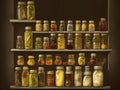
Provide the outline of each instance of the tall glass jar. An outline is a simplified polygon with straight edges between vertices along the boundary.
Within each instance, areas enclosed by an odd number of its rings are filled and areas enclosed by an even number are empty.
[[[91,53],[90,64],[92,66],[96,65],[96,53]]]
[[[28,67],[26,66],[23,67],[22,76],[22,87],[28,87],[29,85],[29,74]]]
[[[49,37],[43,37],[43,49],[49,49],[50,45],[49,47]]]
[[[45,76],[44,67],[38,67],[38,86],[40,87],[44,87],[45,85]]]
[[[74,79],[74,86],[82,86],[82,67],[80,66],[75,66]]]
[[[99,31],[107,31],[107,23],[106,18],[100,18],[99,25]]]
[[[59,30],[61,31],[65,31],[65,21],[64,20],[60,20]]]
[[[55,20],[52,20],[51,23],[51,31],[57,31],[57,25]]]
[[[28,1],[27,4],[27,19],[30,20],[34,20],[35,18],[35,10],[34,1]]]
[[[101,49],[107,49],[108,47],[108,38],[107,34],[101,34]]]
[[[57,49],[65,49],[65,39],[64,34],[58,34],[57,47]]]
[[[84,44],[84,48],[87,49],[92,49],[92,38],[91,34],[85,34]]]
[[[28,56],[28,59],[27,64],[30,66],[34,66],[35,64],[34,56]]]
[[[89,24],[88,29],[90,31],[95,31],[95,25],[93,20],[89,20]]]
[[[46,65],[53,65],[53,60],[52,55],[47,54],[46,57]]]
[[[85,65],[86,60],[85,55],[85,53],[79,53],[78,61],[78,65]]]
[[[75,49],[82,49],[82,34],[80,34],[76,33],[75,36]]]
[[[87,31],[87,21],[86,20],[82,20],[82,31]]]
[[[21,71],[21,67],[15,67],[15,86],[21,86],[21,76],[22,72]]]
[[[59,87],[63,86],[64,86],[64,67],[62,66],[57,66],[56,75],[56,82],[55,80],[56,84],[57,87],[61,86]]]
[[[62,65],[62,60],[60,55],[56,55],[55,64],[56,65]]]
[[[47,86],[49,87],[53,87],[54,85],[54,71],[48,71],[47,74]]]
[[[100,34],[94,34],[93,37],[93,49],[100,49]]]
[[[56,34],[50,34],[51,38],[50,36],[50,48],[52,49],[56,49],[57,47],[57,41]]]
[[[36,31],[42,31],[42,21],[41,20],[37,20],[36,23],[35,27]]]
[[[35,49],[42,49],[42,39],[40,37],[36,37],[35,42]]]
[[[68,20],[67,29],[67,31],[73,31],[73,21],[72,20]]]
[[[39,57],[38,61],[38,65],[44,65],[45,64],[44,55],[43,54],[39,54],[38,59]]]
[[[75,29],[76,31],[80,31],[81,29],[81,21],[80,20],[76,20]]]
[[[32,32],[32,28],[30,26],[26,26],[25,28],[24,39],[25,49],[32,49],[33,45],[33,44],[32,37],[33,39]]]
[[[20,1],[18,2],[17,11],[17,18],[20,20],[25,20],[27,18],[27,14],[25,13],[27,13],[26,8],[26,3],[22,1]]]
[[[74,65],[75,63],[75,58],[74,54],[69,54],[68,57],[68,65]]]
[[[16,47],[18,49],[23,49],[23,37],[19,35],[17,36]]]
[[[102,87],[103,85],[104,79],[104,75],[102,69],[104,68],[101,66],[94,66],[93,79],[93,86],[96,87]]]
[[[49,31],[49,21],[47,20],[42,21],[44,22],[43,27],[43,31]]]
[[[20,55],[18,56],[17,65],[20,66],[24,65],[24,57]]]

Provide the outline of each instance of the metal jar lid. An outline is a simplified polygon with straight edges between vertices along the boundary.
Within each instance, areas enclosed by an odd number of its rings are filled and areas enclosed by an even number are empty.
[[[43,22],[41,20],[37,20],[36,22],[37,24],[41,24]]]
[[[76,24],[80,24],[82,22],[80,20],[76,20]]]
[[[73,43],[73,40],[67,40],[68,43]]]
[[[48,71],[47,74],[54,74],[54,71]]]
[[[85,70],[84,75],[91,75],[91,72],[90,71],[86,71]]]
[[[28,56],[29,59],[33,59],[35,57],[33,56]]]
[[[82,70],[82,67],[80,66],[75,66],[75,70]]]
[[[44,67],[38,67],[39,72],[40,71],[44,71]]]
[[[86,24],[88,22],[86,20],[82,20],[82,23]]]
[[[91,34],[85,34],[85,36],[91,36]]]
[[[101,21],[106,21],[106,18],[100,18]]]
[[[89,20],[89,23],[92,24],[94,23],[94,20]]]
[[[51,54],[47,54],[46,57],[50,57],[51,59],[52,55]]]
[[[34,4],[34,1],[28,1],[27,4]]]
[[[42,21],[45,23],[43,24],[48,24],[50,22],[47,20]]]
[[[32,29],[31,26],[27,26],[26,25],[25,30],[31,30]]]
[[[60,20],[60,24],[65,24],[65,21],[64,20]]]
[[[28,70],[28,67],[27,66],[23,66],[23,70]]]
[[[18,5],[25,5],[27,3],[20,1],[19,0]]]
[[[94,66],[94,69],[97,70],[102,70],[103,68],[103,66]]]
[[[79,53],[79,56],[85,56],[85,53]]]
[[[81,36],[83,34],[77,33],[76,32],[75,36]]]
[[[66,71],[71,71],[72,69],[72,67],[70,66],[66,66]]]
[[[100,34],[92,34],[95,36],[100,36]]]
[[[63,71],[64,67],[62,66],[57,66],[56,69],[62,69]]]
[[[43,37],[44,42],[48,42],[49,41],[49,37]]]
[[[24,58],[22,55],[20,55],[19,54],[18,59]]]
[[[72,20],[68,20],[68,24],[72,24],[74,22]]]
[[[43,58],[45,56],[43,54],[39,54],[38,57]]]
[[[107,36],[107,34],[101,34],[101,36]]]
[[[30,69],[30,73],[37,73],[37,70],[33,70],[35,69],[31,70]]]
[[[52,20],[51,23],[54,24],[57,22],[54,20]]]
[[[40,37],[36,37],[36,41],[41,41],[41,38]]]
[[[15,70],[21,70],[21,67],[15,67]]]
[[[64,36],[64,34],[58,34],[58,36]]]
[[[52,33],[51,32],[50,36],[56,36],[56,34]]]
[[[18,34],[17,39],[22,39],[22,37],[23,36],[19,35]]]
[[[96,53],[91,53],[91,57],[96,57]]]

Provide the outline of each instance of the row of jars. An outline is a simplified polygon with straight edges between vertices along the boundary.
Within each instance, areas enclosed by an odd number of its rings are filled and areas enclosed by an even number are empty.
[[[92,87],[90,86],[98,87],[102,87],[104,83],[104,74],[102,70],[104,68],[101,66],[94,66],[94,69],[93,74],[91,70],[90,71],[90,66],[85,66],[85,69],[83,73],[82,68],[81,66],[75,66],[75,70],[73,71],[71,66],[66,66],[66,70],[65,71],[63,66],[58,66],[56,67],[56,71],[52,70],[47,70],[49,71],[44,70],[44,67],[38,67],[38,71],[34,69],[33,69],[29,71],[29,68],[26,66],[24,66],[22,71],[21,67],[15,67],[15,86],[30,87],[42,87],[46,86],[51,87],[55,86],[60,87],[66,86],[67,87],[77,86],[78,87],[82,86],[85,87]]]
[[[45,57],[43,54],[39,54],[38,57],[38,59],[36,63],[34,56],[28,56],[27,65],[32,66],[33,66],[37,63],[37,65],[76,65],[74,64],[81,65],[86,65],[86,64],[94,66],[95,65],[104,65],[105,61],[101,61],[103,60],[99,61],[96,54],[97,53],[92,53],[91,52],[90,57],[88,61],[89,62],[87,62],[85,53],[79,53],[78,58],[77,56],[77,61],[76,63],[75,55],[73,54],[68,54],[68,56],[66,57],[68,57],[66,61],[63,61],[62,57],[60,56],[62,55],[56,55],[55,58],[55,60],[53,56],[54,55],[48,54],[47,53]],[[18,66],[22,66],[26,64],[25,63],[24,56],[19,55],[18,57],[17,64]]]

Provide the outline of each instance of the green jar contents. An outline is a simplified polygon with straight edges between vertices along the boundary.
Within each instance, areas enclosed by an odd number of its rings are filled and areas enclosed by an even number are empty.
[[[38,75],[37,70],[30,70],[29,81],[29,87],[38,87]]]
[[[31,44],[33,43],[32,40],[33,37],[32,32],[32,28],[30,26],[26,26],[25,28],[24,39],[25,49],[32,49],[33,45]]]
[[[20,1],[18,2],[17,11],[17,18],[20,20],[25,20],[27,17],[26,11],[27,13],[26,8],[26,3],[22,1]]]
[[[108,38],[107,34],[101,34],[101,49],[107,49],[108,47]]]
[[[85,53],[79,53],[78,61],[78,65],[85,65],[86,60],[85,55]]]
[[[95,25],[93,20],[89,20],[89,24],[88,29],[90,31],[95,31]]]
[[[93,34],[93,49],[100,49],[100,34]]]
[[[65,39],[64,34],[58,34],[57,45],[57,49],[65,49]]]
[[[84,48],[87,49],[92,49],[92,38],[91,34],[85,34],[84,44]]]
[[[34,1],[28,1],[27,4],[27,19],[30,20],[34,20],[35,18],[35,10]]]
[[[42,49],[42,39],[40,37],[36,37],[35,42],[35,49]]]
[[[82,31],[87,31],[87,21],[86,20],[82,20]]]
[[[49,31],[49,21],[47,20],[42,21],[44,22],[43,27],[43,31]]]
[[[59,30],[61,31],[65,31],[65,21],[64,20],[60,20]]]
[[[82,34],[80,34],[76,33],[75,36],[75,49],[82,49]]]
[[[76,31],[80,31],[81,29],[81,21],[80,20],[76,20],[75,29]]]
[[[37,20],[36,23],[35,27],[36,31],[39,31],[37,32],[42,31],[42,24],[41,20]]]

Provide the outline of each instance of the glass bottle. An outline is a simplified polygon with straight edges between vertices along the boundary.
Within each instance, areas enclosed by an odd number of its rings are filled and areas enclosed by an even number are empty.
[[[41,20],[37,20],[36,22],[35,29],[36,27],[36,31],[42,31],[42,21]]]
[[[95,25],[93,20],[89,20],[89,24],[88,29],[90,31],[95,31]]]
[[[73,21],[72,20],[68,20],[67,29],[67,31],[73,31]]]
[[[26,3],[22,1],[20,1],[18,2],[17,11],[17,18],[20,20],[25,20],[27,17],[26,11],[27,13],[26,8]]]
[[[56,86],[59,87],[64,86],[64,67],[62,66],[57,66],[56,74],[56,78],[55,83],[56,81]]]
[[[57,47],[57,49],[65,49],[65,41],[64,34],[58,34]]]
[[[76,31],[80,31],[81,29],[81,21],[80,20],[76,20],[75,29]]]
[[[75,66],[74,77],[74,86],[82,86],[82,67],[80,66]]]
[[[71,70],[71,66],[66,66],[66,70],[65,79],[66,77],[65,86],[68,87],[72,87],[73,85],[73,71]]]
[[[68,40],[67,43],[67,49],[73,49],[74,48],[73,44],[73,40]]]
[[[90,64],[91,65],[93,66],[96,65],[96,53],[91,53]]]
[[[106,18],[100,18],[99,25],[99,31],[107,31],[107,23]]]
[[[55,20],[52,20],[51,23],[51,31],[57,31],[57,25]]]
[[[27,19],[30,20],[34,20],[35,18],[35,10],[34,1],[28,1],[27,4]]]
[[[43,49],[49,49],[49,37],[43,37]]]
[[[87,31],[87,21],[86,20],[82,20],[82,31]]]
[[[38,86],[40,87],[44,87],[45,85],[45,76],[44,67],[38,67]]]
[[[82,49],[82,34],[80,34],[76,33],[75,36],[75,49]]]
[[[84,44],[84,48],[87,49],[92,49],[92,38],[91,34],[85,34]]]
[[[47,20],[42,21],[44,22],[43,27],[43,31],[49,31],[49,21]]]
[[[35,69],[31,70],[30,69],[29,80],[29,87],[38,87],[38,75],[37,70],[33,70]]]
[[[101,49],[107,49],[108,47],[108,38],[107,34],[101,34]]]
[[[75,58],[74,54],[69,54],[68,57],[68,65],[74,65],[75,63]]]
[[[47,86],[49,87],[53,87],[54,85],[54,71],[48,71],[47,74]]]
[[[28,58],[27,65],[32,66],[36,65],[35,64],[34,56],[28,56]]]
[[[45,64],[44,55],[40,54],[39,53],[38,59],[39,57],[38,61],[38,65],[44,65]]]
[[[64,20],[60,20],[59,30],[61,31],[65,31],[65,21]]]
[[[56,55],[55,64],[56,65],[62,65],[62,60],[60,55]]]
[[[56,49],[57,47],[57,41],[56,34],[50,34],[51,38],[50,36],[50,48],[52,49]]]
[[[22,76],[22,87],[28,87],[29,85],[29,74],[28,67],[26,66],[23,67]]]
[[[35,49],[42,49],[42,39],[40,37],[36,37],[35,42]]]
[[[79,53],[78,61],[78,65],[85,65],[86,62],[85,53]]]
[[[100,49],[100,34],[94,34],[93,37],[93,49]]]
[[[24,57],[20,55],[18,56],[17,65],[20,66],[24,65]]]
[[[32,34],[32,28],[30,26],[26,26],[25,28],[24,39],[25,44],[24,42],[25,45],[25,49],[32,49],[33,45],[32,38],[33,37]]]
[[[21,78],[22,72],[21,71],[21,67],[15,67],[15,86],[21,86]]]
[[[16,47],[18,49],[23,49],[23,37],[19,35],[17,36]]]
[[[47,54],[46,57],[46,65],[53,65],[53,62],[52,55]]]
[[[93,86],[96,87],[102,87],[103,85],[104,79],[104,75],[102,69],[104,68],[101,66],[94,66],[93,79]]]

